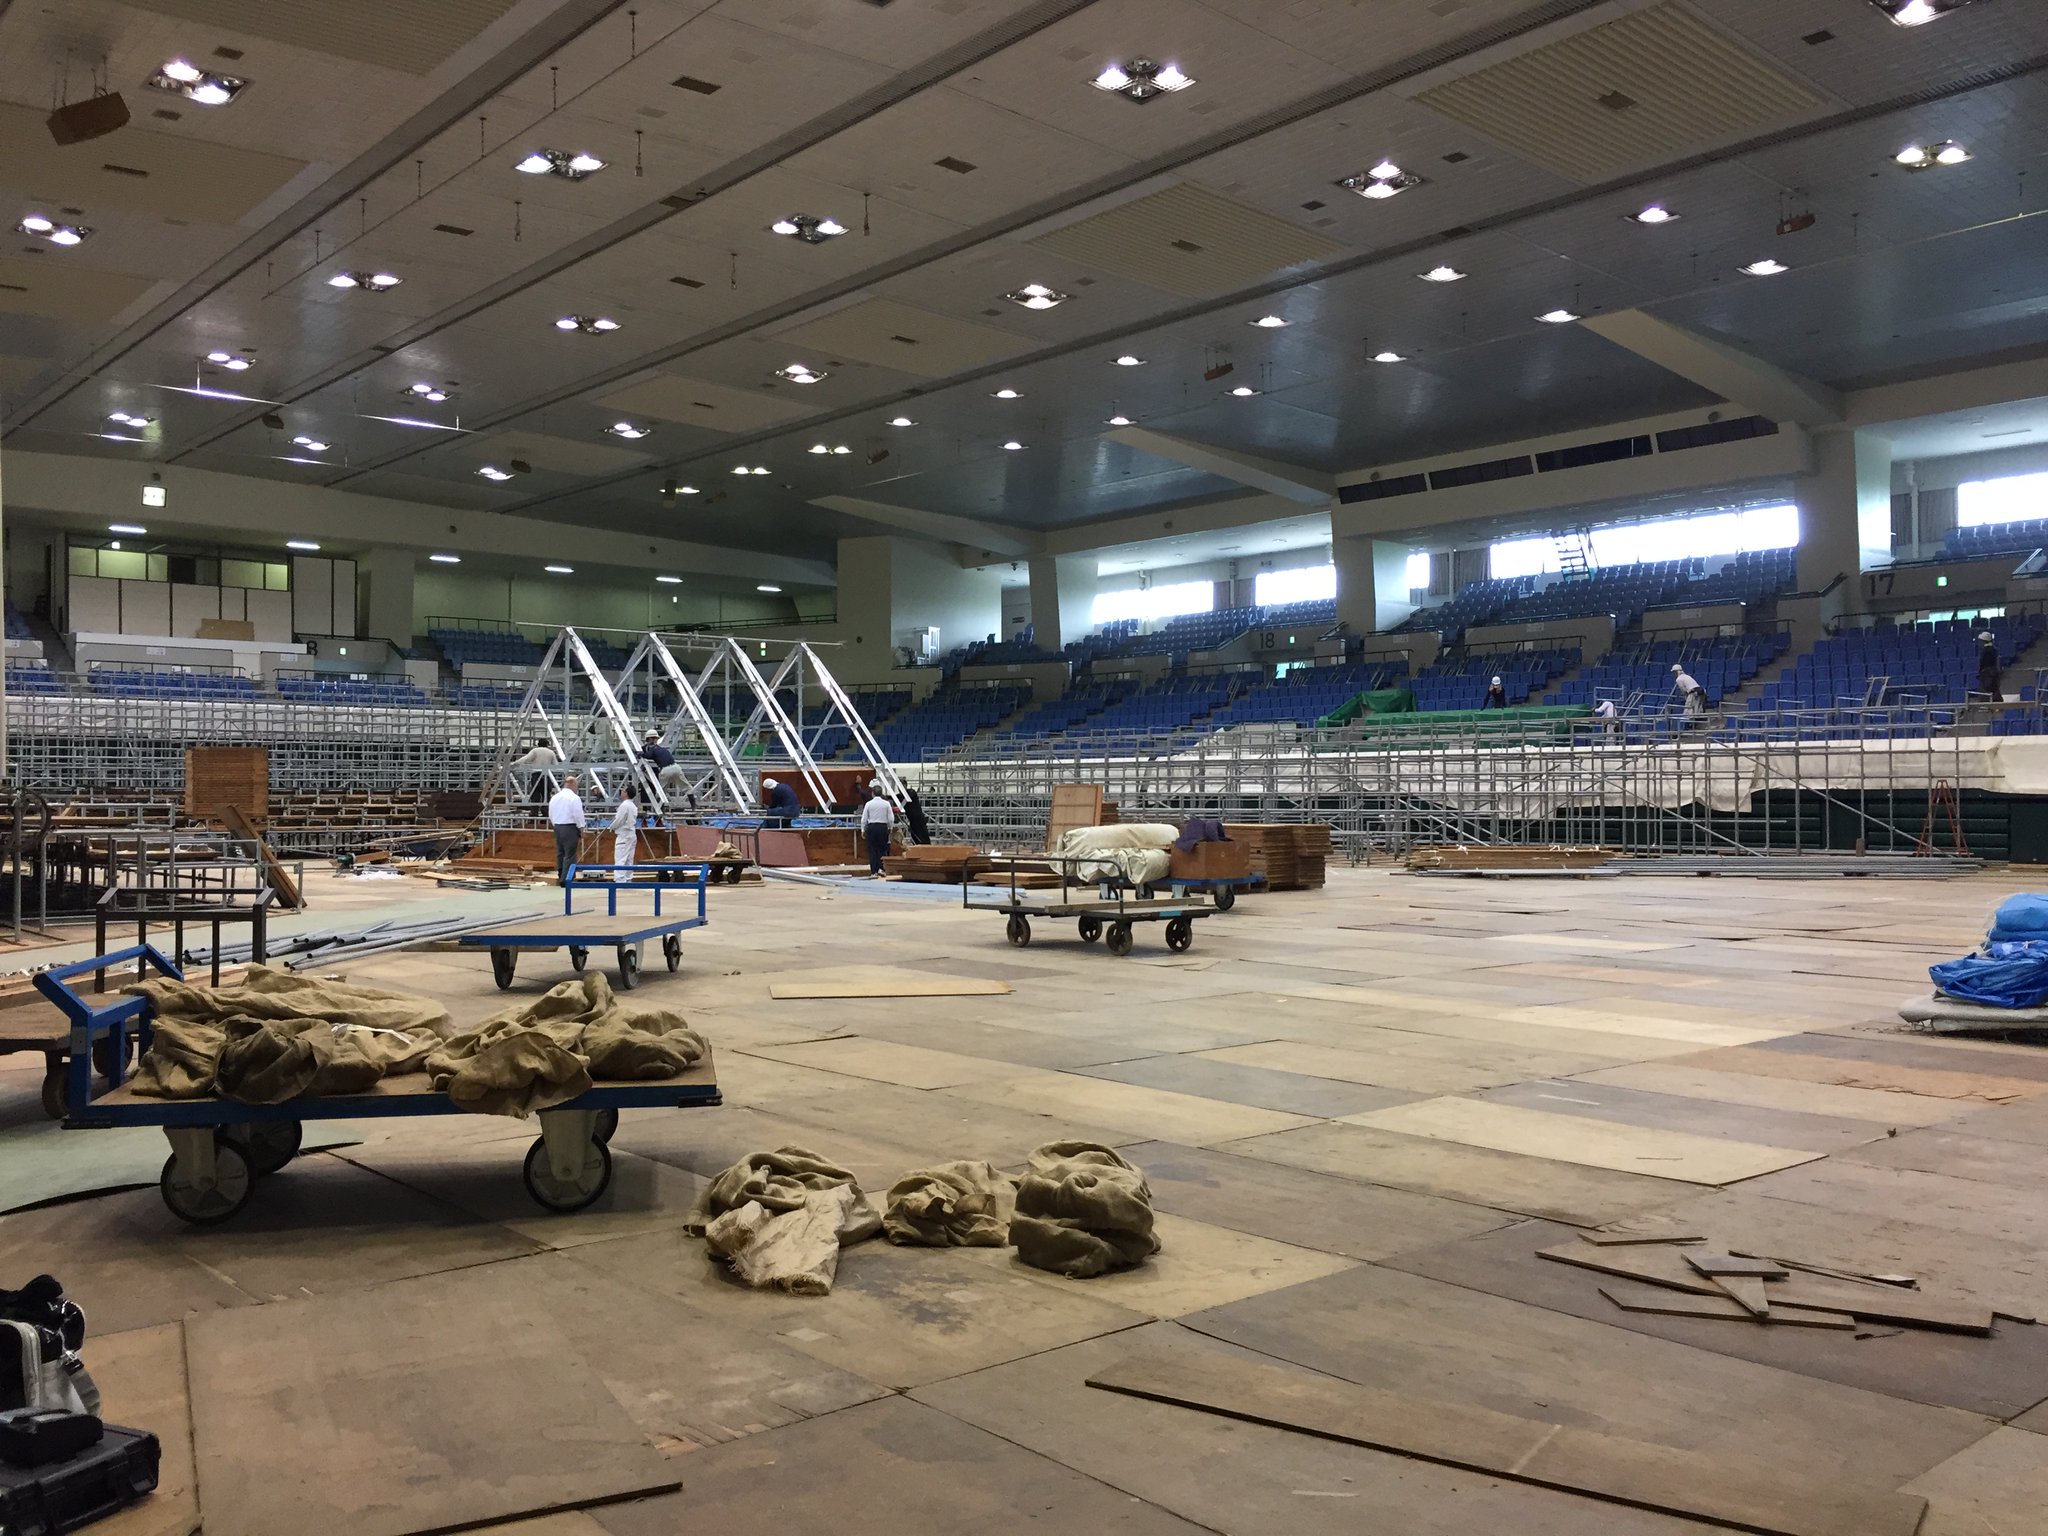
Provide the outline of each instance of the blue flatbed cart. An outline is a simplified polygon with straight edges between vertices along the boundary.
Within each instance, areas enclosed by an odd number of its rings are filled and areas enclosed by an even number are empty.
[[[593,949],[612,948],[616,953],[619,988],[630,991],[637,983],[642,963],[642,945],[658,939],[669,971],[680,965],[680,933],[707,923],[706,891],[714,873],[712,861],[665,861],[657,864],[627,865],[572,864],[564,891],[564,915],[541,918],[461,935],[461,946],[490,950],[494,980],[501,991],[511,988],[520,950],[567,950],[572,969],[582,971]],[[674,890],[696,892],[695,915],[662,914],[662,892]],[[619,892],[652,892],[653,914],[618,914]],[[606,912],[576,913],[573,906],[578,892],[604,891]],[[598,874],[610,879],[580,879]],[[652,878],[619,878],[638,874]]]
[[[1249,875],[1237,877],[1185,878],[1169,877],[1154,888],[1163,888],[1176,898],[1182,898],[1195,894],[1207,894],[1216,911],[1223,912],[1233,909],[1239,892],[1256,889],[1266,884],[1264,875]]]
[[[304,1120],[376,1119],[466,1113],[421,1073],[386,1079],[365,1093],[296,1099],[277,1105],[252,1105],[219,1098],[171,1099],[141,1096],[122,1081],[96,1096],[91,1092],[94,1054],[126,1064],[131,1033],[139,1054],[148,1050],[153,1025],[149,998],[81,993],[72,980],[130,964],[181,980],[181,970],[152,946],[141,945],[43,972],[33,982],[69,1021],[65,1126],[73,1130],[146,1125],[162,1129],[172,1148],[159,1182],[163,1200],[173,1213],[194,1225],[213,1225],[234,1216],[251,1198],[260,1177],[282,1170],[298,1154]],[[710,1054],[680,1075],[657,1081],[599,1083],[575,1099],[539,1113],[540,1133],[522,1165],[525,1187],[542,1208],[563,1213],[581,1210],[602,1196],[613,1175],[608,1145],[623,1107],[712,1107],[722,1103]]]
[[[1075,919],[1079,937],[1086,943],[1103,942],[1112,955],[1127,956],[1134,946],[1133,926],[1142,922],[1163,922],[1166,946],[1177,954],[1192,947],[1194,921],[1214,915],[1221,908],[1205,897],[1161,898],[1120,878],[1080,879],[1080,866],[1104,864],[1102,855],[1035,857],[1033,862],[1054,866],[1062,881],[1056,889],[1019,884],[1020,869],[1013,864],[1008,885],[978,886],[963,878],[963,909],[1006,913],[1006,935],[1012,946],[1025,947],[1032,941],[1031,919]]]

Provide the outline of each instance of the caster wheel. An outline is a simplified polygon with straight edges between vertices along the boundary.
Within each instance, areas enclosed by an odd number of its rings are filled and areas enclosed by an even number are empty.
[[[597,1111],[593,1133],[597,1141],[608,1146],[615,1135],[619,1122],[619,1111],[615,1108],[607,1108]]]
[[[680,935],[670,934],[665,936],[662,941],[662,950],[668,971],[674,972],[679,968],[681,955]]]
[[[1169,919],[1166,925],[1164,937],[1169,950],[1176,952],[1184,952],[1191,947],[1193,936],[1192,920],[1185,917]]]
[[[526,1155],[522,1177],[529,1193],[543,1208],[563,1214],[585,1209],[603,1194],[612,1176],[612,1163],[608,1149],[602,1141],[594,1140],[588,1144],[582,1165],[571,1180],[557,1179],[548,1156],[544,1139],[537,1139]]]
[[[97,1039],[92,1043],[92,1057],[95,1071],[111,1085],[118,1085],[133,1057],[134,1035],[130,1033],[124,1035],[123,1048],[117,1057],[111,1035]]]
[[[1214,895],[1214,904],[1217,911],[1221,912],[1230,910],[1234,907],[1236,900],[1236,890],[1228,885],[1217,889]]]
[[[46,1072],[41,1085],[41,1102],[44,1113],[51,1119],[61,1121],[68,1114],[67,1093],[67,1069],[62,1058],[56,1058]]]
[[[1128,955],[1133,947],[1133,936],[1131,926],[1124,922],[1116,922],[1109,927],[1105,942],[1110,952],[1120,957]]]
[[[1006,926],[1006,935],[1011,945],[1021,948],[1027,946],[1032,938],[1028,918],[1014,914],[1008,918]]]
[[[222,1137],[216,1139],[214,1150],[214,1177],[203,1181],[183,1171],[175,1154],[167,1161],[160,1179],[160,1191],[167,1207],[183,1221],[204,1227],[228,1220],[246,1204],[252,1193],[257,1178],[249,1157],[235,1141]]]
[[[580,973],[584,969],[588,959],[589,952],[587,948],[578,946],[570,946],[568,952],[572,969]]]
[[[1103,931],[1103,924],[1100,918],[1091,916],[1083,916],[1078,921],[1079,936],[1084,943],[1095,943],[1101,939]]]
[[[739,865],[734,865],[727,868],[724,873],[726,883],[734,885],[741,883],[742,869]]]
[[[516,968],[516,955],[512,950],[500,948],[491,950],[492,975],[498,990],[509,990],[512,984]]]
[[[302,1124],[297,1121],[262,1121],[239,1124],[224,1135],[247,1154],[254,1171],[258,1176],[266,1176],[281,1170],[299,1154],[303,1137]]]
[[[631,990],[637,986],[641,967],[640,954],[637,946],[622,946],[617,952],[617,968],[619,989],[623,991]]]

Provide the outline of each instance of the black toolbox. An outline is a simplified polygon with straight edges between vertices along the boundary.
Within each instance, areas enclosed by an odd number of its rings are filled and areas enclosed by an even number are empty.
[[[156,1435],[107,1423],[101,1442],[66,1460],[23,1470],[0,1463],[0,1532],[8,1536],[51,1536],[79,1529],[151,1493],[158,1483],[160,1448]]]

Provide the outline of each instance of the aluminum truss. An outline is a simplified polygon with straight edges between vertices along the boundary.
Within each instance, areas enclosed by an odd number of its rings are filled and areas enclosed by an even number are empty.
[[[662,635],[651,632],[643,636],[619,674],[616,691],[624,706],[648,719],[658,717],[668,696],[676,702],[665,723],[656,726],[661,743],[670,749],[683,773],[682,796],[691,808],[722,803],[739,812],[755,809],[755,798],[724,730],[714,721],[696,687],[681,666]],[[670,792],[657,775],[651,805],[670,812]]]
[[[559,760],[539,775],[552,787],[572,772],[583,780],[584,799],[603,805],[615,804],[630,786],[643,806],[663,804],[652,765],[642,758],[632,719],[575,629],[565,627],[549,645],[520,705],[511,718],[485,784],[509,805],[517,801],[524,786],[514,783],[510,765],[529,736],[547,741]]]

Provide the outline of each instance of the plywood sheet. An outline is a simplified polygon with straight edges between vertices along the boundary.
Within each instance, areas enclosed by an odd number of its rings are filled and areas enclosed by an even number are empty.
[[[1418,1096],[1410,1092],[1208,1059],[1198,1055],[1162,1055],[1078,1069],[1084,1075],[1283,1112],[1332,1118],[1410,1101]]]
[[[2001,1428],[1905,1485],[1901,1491],[1928,1499],[1930,1508],[1920,1536],[1987,1536],[1991,1533],[2018,1533],[2040,1523],[2042,1511],[2048,1508],[2048,1437],[2017,1428]]]
[[[1310,1044],[1284,1039],[1228,1047],[1198,1053],[1208,1060],[1406,1091],[1412,1094],[1445,1094],[1517,1080],[1525,1075],[1511,1068],[1471,1066],[1396,1053]]]
[[[93,1524],[94,1536],[190,1536],[201,1529],[183,1329],[175,1323],[92,1337],[89,1350],[90,1368],[103,1396],[103,1417],[110,1423],[146,1429],[157,1435],[161,1449],[156,1490],[152,1495]]]
[[[2048,1251],[2048,1215],[2038,1189],[2017,1189],[1935,1173],[1833,1160],[1775,1176],[1758,1185],[1760,1192],[1779,1198],[1841,1211],[1861,1211],[1878,1217],[1907,1212],[1915,1222],[1931,1227],[2001,1239]]]
[[[209,1536],[403,1536],[674,1488],[678,1481],[549,1314],[534,1277],[519,1265],[487,1265],[452,1275],[190,1319],[186,1330],[198,1464]]]
[[[1651,1005],[1630,1009],[1626,1004],[1611,1001],[1603,1008],[1569,1004],[1537,1005],[1508,1011],[1507,1016],[1516,1020],[1590,1031],[1694,1042],[1701,1046],[1740,1046],[1780,1037],[1801,1027],[1797,1025],[1733,1024],[1709,1021],[1693,1016],[1659,1012]]]
[[[1579,1076],[1568,1081],[1534,1081],[1484,1089],[1473,1095],[1490,1101],[1637,1126],[1837,1154],[1885,1140],[1886,1127],[1873,1123],[1640,1091]]]
[[[1529,1156],[1719,1186],[1817,1159],[1821,1154],[1602,1122],[1472,1099],[1442,1098],[1343,1118],[1352,1123],[1403,1134],[1429,1137]]]
[[[1100,824],[1104,792],[1098,784],[1061,784],[1053,787],[1049,813],[1045,848],[1054,849],[1066,832]]]
[[[1001,980],[943,976],[932,972],[881,966],[849,966],[814,972],[787,972],[768,979],[769,997],[779,1000],[828,999],[914,998],[1007,995],[1014,989]]]
[[[1625,1065],[1584,1074],[1584,1081],[1682,1097],[1863,1121],[1881,1127],[1935,1125],[1963,1114],[1969,1106],[1965,1102],[1937,1100],[1879,1090],[1756,1076],[1740,1070],[1713,1070],[1696,1065],[1690,1057],[1681,1061]]]
[[[2048,1083],[1978,1071],[1930,1069],[1783,1051],[1738,1048],[1703,1052],[1686,1060],[1685,1064],[1703,1069],[1953,1100],[1963,1099],[2002,1102],[2048,1092]]]
[[[952,1096],[1059,1117],[1115,1126],[1137,1135],[1123,1139],[1159,1139],[1200,1146],[1314,1124],[1314,1118],[1239,1105],[1164,1090],[1061,1073],[1034,1073],[997,1082],[969,1083],[943,1092]]]
[[[837,1074],[922,1089],[934,1089],[1028,1074],[1035,1069],[982,1057],[858,1037],[847,1039],[751,1048],[750,1054]]]

